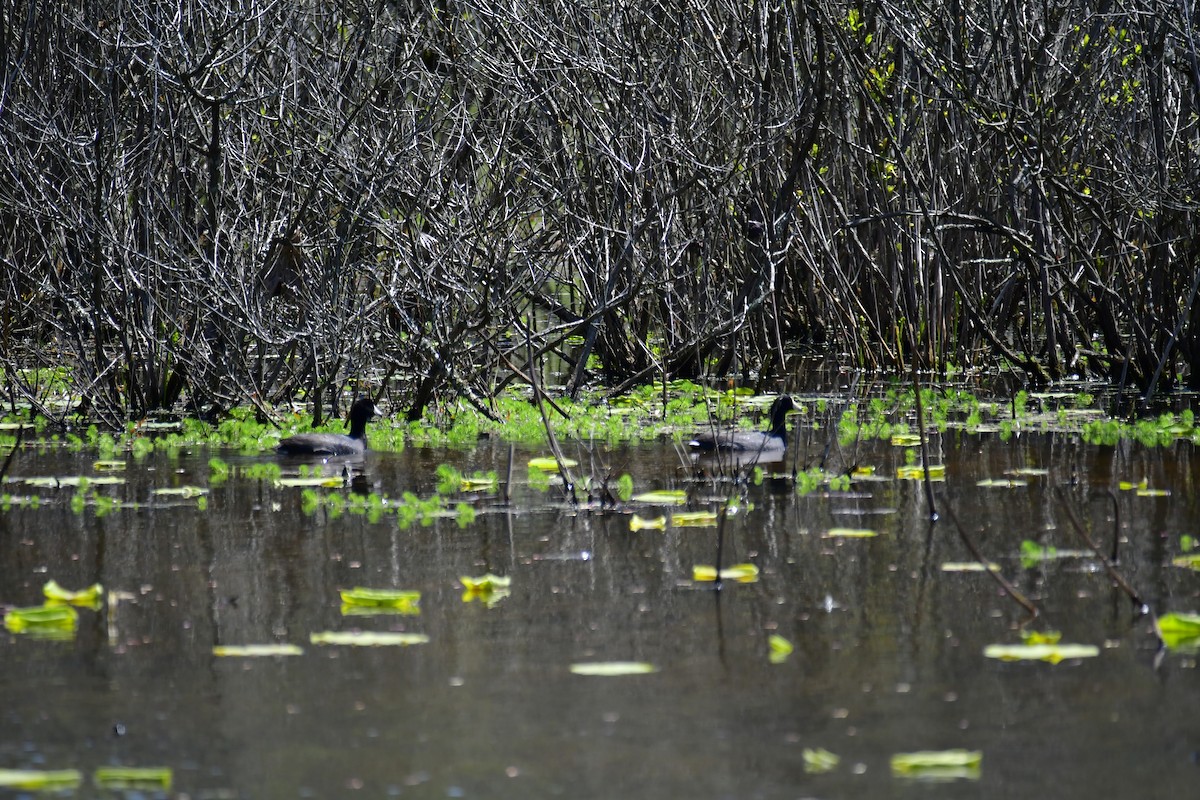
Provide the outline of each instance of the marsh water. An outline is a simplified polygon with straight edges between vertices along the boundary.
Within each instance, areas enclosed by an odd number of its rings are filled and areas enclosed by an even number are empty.
[[[274,457],[193,450],[127,460],[123,483],[90,490],[128,505],[99,513],[94,504],[71,508],[72,488],[27,488],[13,477],[94,475],[95,454],[33,448],[15,458],[4,492],[40,496],[38,508],[14,505],[0,514],[0,603],[37,605],[47,579],[75,589],[98,581],[120,600],[81,614],[78,633],[66,642],[0,632],[0,768],[79,769],[85,780],[70,796],[101,796],[87,776],[103,765],[170,767],[170,791],[140,790],[129,795],[210,798],[404,797],[544,798],[1186,797],[1200,785],[1200,679],[1194,653],[1159,652],[1148,617],[1139,617],[1092,557],[1074,557],[1021,565],[1021,540],[1079,549],[1052,487],[1075,480],[1067,495],[1105,549],[1112,540],[1113,503],[1095,490],[1118,489],[1122,572],[1158,611],[1200,611],[1200,574],[1170,565],[1185,537],[1200,529],[1191,445],[1090,447],[1066,435],[1030,434],[1009,439],[951,431],[933,438],[947,477],[937,488],[983,551],[1043,612],[1029,628],[1061,630],[1064,641],[1098,645],[1099,656],[1053,664],[985,659],[985,645],[1017,642],[1024,614],[985,573],[945,571],[942,565],[971,558],[946,518],[931,526],[920,483],[893,477],[911,453],[883,442],[859,446],[854,458],[877,474],[845,491],[803,494],[771,480],[745,487],[746,503],[726,521],[723,563],[750,562],[761,570],[757,583],[694,584],[692,566],[715,563],[716,527],[630,530],[631,516],[656,517],[662,510],[631,505],[606,511],[568,506],[555,489],[530,486],[520,465],[507,505],[494,495],[472,500],[478,515],[465,526],[451,515],[403,527],[395,517],[305,509],[301,489],[239,476],[238,468]],[[370,491],[391,497],[433,495],[437,464],[505,473],[509,446],[484,440],[475,449],[372,453],[357,467]],[[692,510],[707,509],[729,486],[696,487],[670,442],[596,450],[581,470],[630,474],[637,490],[693,487]],[[888,761],[896,753],[956,748],[982,751],[979,772],[936,781],[893,774]],[[344,616],[337,590],[357,586],[421,591],[418,615]],[[311,645],[311,633],[360,629],[426,633],[429,642],[404,648]],[[510,594],[491,604],[465,596],[458,578],[489,573],[512,577]],[[294,642],[304,653],[288,657],[217,658],[214,646]],[[572,663],[619,660],[651,663],[656,673],[605,677],[572,674]],[[806,771],[804,749],[827,749],[841,760],[827,773]],[[209,459],[218,454],[235,468],[231,479],[210,486]],[[772,633],[796,648],[781,664],[768,658]],[[209,489],[205,499],[152,493],[185,484]],[[838,527],[873,529],[875,538],[828,538]],[[1166,493],[1142,497],[1118,484],[1143,482]],[[1020,475],[1011,486],[978,486],[978,482]],[[549,452],[516,450],[516,464]]]

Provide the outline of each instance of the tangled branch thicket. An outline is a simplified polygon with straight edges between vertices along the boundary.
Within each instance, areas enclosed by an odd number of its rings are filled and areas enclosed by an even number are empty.
[[[565,390],[743,370],[779,375],[789,354],[806,347],[864,368],[893,369],[912,356],[926,367],[1007,364],[1040,381],[1080,372],[1119,375],[1146,388],[1200,380],[1200,242],[1194,233],[1200,186],[1200,74],[1192,0],[1113,2],[733,0],[351,0],[50,3],[1,0],[0,364],[9,401],[41,401],[52,368],[96,416],[114,421],[171,406],[330,398],[351,379],[395,377],[416,415],[442,393],[484,398],[553,353],[569,364]]]

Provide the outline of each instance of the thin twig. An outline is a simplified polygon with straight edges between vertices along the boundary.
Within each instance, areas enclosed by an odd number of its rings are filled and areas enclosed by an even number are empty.
[[[1057,497],[1062,505],[1073,528],[1104,566],[1109,575],[1130,598],[1135,606],[1139,616],[1148,613],[1149,608],[1141,596],[1133,587],[1119,572],[1114,565],[1102,552],[1083,527],[1061,487],[1056,487],[1055,492]]]

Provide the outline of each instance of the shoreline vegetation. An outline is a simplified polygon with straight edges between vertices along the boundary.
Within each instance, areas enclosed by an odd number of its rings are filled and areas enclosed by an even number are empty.
[[[560,413],[547,421],[527,394],[515,388],[495,399],[486,415],[462,401],[437,406],[422,420],[408,421],[393,415],[372,424],[370,449],[381,452],[398,451],[408,446],[470,448],[482,438],[494,438],[511,444],[544,445],[551,438],[609,446],[664,439],[680,442],[698,428],[723,425],[758,430],[774,395],[755,395],[748,389],[715,391],[684,380],[667,386],[648,386],[614,399],[589,394],[577,402],[564,399],[554,403]],[[313,427],[311,412],[302,405],[291,405],[266,419],[250,405],[232,409],[217,422],[173,415],[133,421],[116,430],[105,429],[92,420],[77,416],[56,421],[24,412],[0,417],[0,447],[58,447],[96,452],[101,460],[130,456],[138,460],[156,451],[206,446],[252,454],[273,450],[283,437],[311,431],[344,432],[345,420],[330,420]],[[1154,448],[1184,441],[1200,444],[1200,429],[1190,408],[1126,421],[1106,412],[1103,399],[1085,391],[1019,392],[1010,399],[986,400],[966,390],[922,389],[927,434],[954,432],[1010,437],[1027,433],[1067,434],[1093,445],[1113,445],[1129,439]],[[913,390],[894,384],[866,396],[824,394],[796,395],[797,409],[787,417],[795,448],[816,456],[833,445],[850,449],[863,440],[886,440],[898,447],[913,447],[921,441]],[[788,458],[803,470],[813,466]]]
[[[606,7],[546,0],[511,3],[413,2],[190,3],[176,7],[0,1],[0,142],[0,394],[8,414],[24,408],[70,437],[55,398],[73,397],[71,413],[126,437],[128,421],[170,412],[235,426],[301,400],[309,427],[321,428],[355,391],[380,392],[418,428],[459,402],[494,426],[505,420],[503,398],[555,376],[554,401],[573,407],[662,382],[735,380],[765,392],[787,382],[797,358],[815,357],[865,376],[961,371],[1001,374],[1011,395],[1082,377],[1137,391],[1147,404],[1173,388],[1200,388],[1200,236],[1200,63],[1189,5],[1152,0],[1096,11],[1077,4],[862,2],[757,3],[699,0]]]

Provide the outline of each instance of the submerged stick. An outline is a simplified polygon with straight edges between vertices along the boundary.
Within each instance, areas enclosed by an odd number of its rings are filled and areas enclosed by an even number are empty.
[[[1013,600],[1023,607],[1035,619],[1039,614],[1037,607],[1021,592],[997,570],[992,569],[953,512],[951,505],[947,502],[945,506],[945,512],[957,530],[962,541],[972,555]]]
[[[2,480],[10,467],[16,453],[20,448],[23,437],[24,425],[19,423],[16,432],[16,441],[6,457],[3,465],[0,469],[0,480]]]
[[[1062,505],[1073,528],[1080,537],[1104,566],[1109,575],[1130,598],[1136,607],[1139,616],[1148,613],[1149,607],[1134,588],[1118,571],[1111,560],[1105,556],[1083,527],[1061,487],[1055,487],[1056,495]]]

